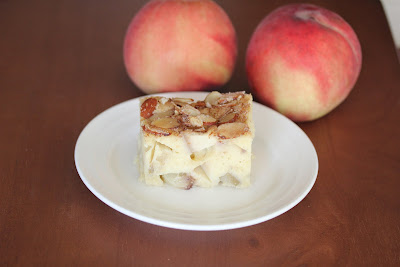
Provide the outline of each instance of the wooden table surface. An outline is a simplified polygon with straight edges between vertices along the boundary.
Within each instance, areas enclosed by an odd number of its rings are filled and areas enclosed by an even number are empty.
[[[82,182],[75,168],[73,153],[76,141],[83,128],[94,116],[117,103],[143,95],[127,77],[122,60],[122,43],[128,23],[145,1],[126,0],[12,1],[0,1],[0,266],[7,266],[207,266],[391,266],[400,265],[400,67],[384,12],[378,0],[333,0],[307,1],[328,8],[338,13],[352,25],[361,42],[363,54],[363,66],[358,82],[346,101],[327,116],[313,122],[299,124],[313,142],[319,157],[319,172],[316,184],[306,198],[291,210],[272,220],[252,226],[233,230],[206,232],[176,230],[148,224],[119,213],[95,197]],[[294,1],[244,1],[223,0],[217,1],[231,17],[238,34],[239,55],[234,76],[225,88],[232,90],[248,89],[244,68],[244,56],[247,43],[254,28],[265,15],[276,7]]]

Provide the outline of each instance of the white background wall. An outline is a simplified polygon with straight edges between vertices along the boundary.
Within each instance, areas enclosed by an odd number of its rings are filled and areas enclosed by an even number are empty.
[[[381,0],[383,6],[385,10],[386,15],[389,22],[393,37],[397,48],[400,49],[400,0]]]

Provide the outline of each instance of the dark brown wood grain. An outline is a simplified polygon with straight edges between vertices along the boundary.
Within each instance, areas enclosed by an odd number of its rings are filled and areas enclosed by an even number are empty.
[[[318,153],[320,166],[316,184],[306,198],[291,210],[272,220],[246,228],[215,232],[198,232],[175,230],[152,225],[128,217],[105,205],[84,186],[75,168],[73,155],[75,143],[83,127],[96,115],[107,108],[126,100],[143,95],[126,76],[122,59],[122,42],[128,23],[145,1],[107,1],[103,0],[67,1],[0,1],[0,266],[7,266],[296,266],[400,266],[400,66],[384,12],[378,0],[330,1],[308,1],[328,8],[342,15],[353,27],[361,42],[363,54],[362,70],[357,84],[345,102],[327,116],[313,122],[298,124],[311,139]],[[248,89],[244,68],[244,58],[246,46],[255,27],[264,16],[278,6],[294,1],[242,1],[222,0],[218,2],[230,16],[237,31],[239,50],[237,65],[232,79],[221,91]]]

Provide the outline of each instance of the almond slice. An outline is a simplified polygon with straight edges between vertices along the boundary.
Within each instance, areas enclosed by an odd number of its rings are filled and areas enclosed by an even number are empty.
[[[202,115],[199,115],[199,117],[203,122],[203,124],[207,126],[216,124],[217,122],[217,120],[213,117],[209,115],[204,114],[200,114]]]
[[[244,123],[238,122],[232,122],[234,123],[229,123],[221,124],[218,128],[217,132],[219,137],[220,137],[223,139],[229,139],[237,137],[243,134],[249,130],[248,126]]]
[[[162,97],[161,100],[160,100],[156,110],[155,109],[154,113],[162,113],[173,110],[175,109],[175,105],[170,100],[166,101],[160,101],[164,99]]]
[[[218,99],[218,104],[226,104],[233,101],[234,100],[238,100],[243,97],[243,95],[246,93],[243,91],[239,91],[241,92],[234,92],[225,94],[221,96],[222,97]]]
[[[161,118],[168,117],[174,115],[174,109],[170,109],[172,110],[166,110],[168,111],[154,113],[150,118],[150,120],[154,121],[159,119]]]
[[[197,116],[201,114],[199,110],[191,106],[186,104],[186,105],[183,106],[180,110],[181,113],[188,116]]]
[[[158,102],[156,98],[147,98],[142,104],[140,109],[140,113],[141,117],[145,118],[146,119],[152,116],[157,106]]]
[[[194,129],[193,130],[193,131],[198,132],[206,132],[206,129],[203,127],[199,127]]]
[[[204,101],[205,102],[207,107],[210,108],[212,106],[217,104],[218,102],[218,101],[222,95],[222,94],[216,91],[212,91],[214,92],[209,93],[206,97]]]
[[[232,108],[236,106],[237,106],[238,102],[238,100],[230,100],[230,101],[219,103],[218,106],[224,107],[228,107]]]
[[[164,129],[155,127],[147,126],[143,125],[142,128],[143,131],[154,135],[158,135],[169,136],[171,133],[168,131]]]
[[[194,102],[194,100],[189,98],[181,98],[175,97],[177,98],[172,98],[172,102],[173,102],[177,105],[182,107],[183,106],[187,104],[190,104]]]
[[[210,108],[204,107],[206,108],[203,108],[199,110],[201,113],[202,114],[209,115],[210,113]]]
[[[232,113],[228,113],[222,116],[218,121],[218,122],[222,124],[225,123],[231,123],[236,121],[238,117],[239,117],[237,113],[231,112]]]
[[[203,126],[203,122],[202,119],[197,116],[191,116],[193,117],[189,117],[189,121],[192,126],[197,127],[201,127]]]
[[[218,119],[225,115],[226,114],[231,112],[232,110],[232,108],[228,106],[213,106],[210,110],[210,115],[217,119]]]
[[[167,129],[171,129],[179,126],[181,124],[177,121],[179,120],[175,117],[162,117],[164,118],[160,118],[151,122],[151,125],[154,126],[161,128]]]
[[[206,107],[206,103],[203,101],[198,101],[196,102],[190,104],[190,105],[197,109]]]

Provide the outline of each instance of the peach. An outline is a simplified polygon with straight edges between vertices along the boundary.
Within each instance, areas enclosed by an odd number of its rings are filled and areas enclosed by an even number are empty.
[[[132,81],[145,93],[156,93],[168,91],[182,91],[205,90],[223,85],[231,78],[237,55],[237,43],[235,30],[229,18],[223,9],[213,1],[205,0],[151,0],[134,17],[129,26],[125,37],[123,57],[127,72]]]
[[[360,44],[356,35],[351,26],[341,17],[337,14],[324,8],[309,4],[292,4],[278,8],[264,18],[255,30],[249,43],[246,54],[246,71],[250,86],[254,94],[259,100],[295,121],[310,121],[324,116],[344,101],[357,81],[361,68],[362,57]]]

